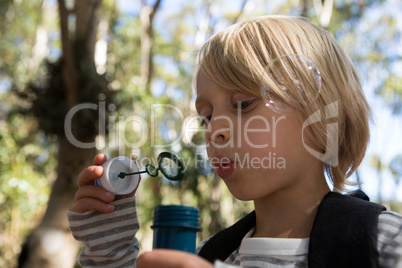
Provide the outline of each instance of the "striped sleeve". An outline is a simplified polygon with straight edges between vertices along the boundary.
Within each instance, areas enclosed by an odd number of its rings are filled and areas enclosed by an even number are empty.
[[[379,261],[380,267],[385,268],[389,268],[402,267],[402,215],[391,211],[385,211],[380,214],[379,218],[378,227],[378,245],[377,245],[380,257]]]
[[[139,251],[139,245],[138,240],[134,237],[139,228],[135,203],[135,197],[118,200],[111,203],[115,206],[115,210],[111,213],[104,213],[96,211],[90,211],[83,213],[68,211],[68,217],[72,233],[75,239],[84,243],[84,247],[81,252],[79,257],[79,261],[82,267],[111,267],[118,268],[133,267]]]

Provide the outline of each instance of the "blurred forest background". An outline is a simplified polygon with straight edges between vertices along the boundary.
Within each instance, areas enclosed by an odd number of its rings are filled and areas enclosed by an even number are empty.
[[[144,249],[150,249],[152,241],[151,221],[154,207],[159,204],[187,204],[200,208],[202,231],[198,239],[204,239],[252,210],[251,204],[237,201],[232,198],[206,162],[202,135],[196,133],[192,78],[198,49],[210,35],[238,21],[266,14],[278,14],[304,16],[331,32],[355,62],[374,113],[380,113],[380,127],[384,117],[395,133],[381,132],[376,146],[369,150],[362,168],[352,180],[366,181],[362,174],[370,174],[376,178],[368,186],[371,198],[401,212],[400,198],[397,193],[402,172],[402,152],[399,142],[389,143],[396,134],[400,141],[402,96],[402,19],[402,3],[398,0],[280,0],[274,1],[252,0],[196,0],[192,1],[140,0],[0,0],[0,232],[0,267],[74,267],[80,244],[73,240],[68,228],[66,213],[76,190],[76,177],[83,168],[91,164],[96,153],[103,152],[110,157],[121,155],[136,155],[142,167],[164,150],[176,152],[184,161],[187,168],[186,180],[179,183],[170,183],[161,177],[149,179],[144,176],[137,197],[141,228],[138,237]],[[80,110],[71,119],[71,135],[86,146],[77,147],[67,139],[64,125],[70,109],[84,103],[93,105]]]

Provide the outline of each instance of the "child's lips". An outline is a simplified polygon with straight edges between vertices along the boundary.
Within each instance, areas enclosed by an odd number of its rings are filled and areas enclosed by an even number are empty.
[[[229,178],[231,176],[235,169],[235,162],[229,158],[220,156],[217,156],[210,159],[211,166],[214,168],[217,174],[217,175],[223,179]]]

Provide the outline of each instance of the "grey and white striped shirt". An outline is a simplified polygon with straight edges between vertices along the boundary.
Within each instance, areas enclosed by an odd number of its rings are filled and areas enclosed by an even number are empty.
[[[111,267],[115,268],[134,267],[139,250],[139,244],[135,236],[139,228],[134,197],[120,200],[113,202],[115,206],[115,211],[111,213],[104,213],[93,211],[82,213],[69,211],[68,216],[72,233],[75,238],[84,243],[84,247],[80,255],[79,260],[82,267]],[[250,267],[265,267],[274,268],[307,267],[308,245],[310,239],[250,238],[254,230],[250,230],[243,240],[239,248],[232,253],[224,263],[219,261],[215,263],[215,268]],[[380,267],[386,268],[402,268],[402,215],[389,211],[384,211],[379,215],[378,230],[378,246]],[[205,241],[200,244],[199,249],[204,245]]]

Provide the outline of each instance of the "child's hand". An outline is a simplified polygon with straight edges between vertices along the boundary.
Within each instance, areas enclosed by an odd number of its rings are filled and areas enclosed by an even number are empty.
[[[103,171],[103,167],[99,166],[107,160],[106,155],[100,154],[95,157],[94,162],[95,165],[89,167],[85,169],[79,174],[78,179],[78,190],[76,193],[75,198],[70,210],[81,213],[86,211],[95,210],[106,213],[114,211],[114,206],[109,204],[111,201],[135,195],[136,189],[130,194],[120,196],[116,196],[102,187],[95,185],[95,179],[101,178]]]
[[[152,251],[143,253],[137,260],[136,265],[137,268],[157,268],[161,267],[168,268],[213,268],[212,264],[198,256],[197,255],[181,251],[173,250],[157,249]]]

